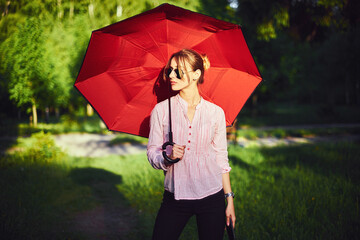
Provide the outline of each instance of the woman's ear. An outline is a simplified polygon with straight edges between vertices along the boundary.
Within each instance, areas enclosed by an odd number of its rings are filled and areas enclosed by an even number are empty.
[[[201,70],[200,69],[196,69],[198,70],[194,71],[194,75],[193,79],[194,81],[199,79],[201,75]]]

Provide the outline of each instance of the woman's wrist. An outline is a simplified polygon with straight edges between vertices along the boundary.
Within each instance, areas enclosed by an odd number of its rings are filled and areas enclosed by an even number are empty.
[[[234,199],[231,197],[230,197],[226,199],[227,204],[230,205],[228,204],[233,204],[234,203]]]
[[[224,195],[228,205],[231,204],[229,205],[233,205],[235,194],[233,192],[229,192],[225,194]]]
[[[231,197],[234,198],[235,196],[236,195],[232,192],[227,192],[229,193],[225,193],[224,195],[226,199]]]

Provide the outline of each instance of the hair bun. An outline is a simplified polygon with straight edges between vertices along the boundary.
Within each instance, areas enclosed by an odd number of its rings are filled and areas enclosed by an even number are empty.
[[[205,54],[201,55],[201,56],[203,60],[203,64],[204,70],[208,70],[210,67],[210,62],[206,54]]]

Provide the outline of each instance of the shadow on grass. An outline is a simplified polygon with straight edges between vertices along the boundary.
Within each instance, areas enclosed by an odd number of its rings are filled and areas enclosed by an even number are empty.
[[[17,138],[15,137],[1,137],[0,140],[0,153],[3,153],[7,151],[5,150],[7,150],[13,146],[17,143]]]
[[[311,170],[316,173],[328,177],[332,175],[340,176],[345,179],[349,179],[355,183],[360,183],[360,154],[359,145],[349,142],[341,142],[343,143],[323,144],[310,144],[298,146],[282,146],[270,148],[261,148],[261,152],[266,160],[266,165],[279,167],[284,166],[292,169],[299,168],[305,168]]]
[[[16,156],[5,156],[1,158],[0,175],[0,207],[0,239],[67,239],[69,232],[72,238],[78,237],[68,230],[69,225],[67,219],[68,212],[77,209],[77,210],[87,208],[90,204],[84,196],[86,194],[86,190],[73,185],[73,183],[66,178],[67,173],[66,169],[54,164],[34,163],[30,164],[22,161],[22,158]]]
[[[124,136],[125,135],[121,135],[116,137],[110,141],[109,145],[112,146],[120,144],[127,144],[125,143],[134,144],[146,144],[146,139],[141,137],[128,135]]]
[[[4,153],[5,151],[15,145],[17,141],[17,137],[19,133],[19,129],[17,124],[14,124],[9,121],[4,121],[4,122],[0,120],[0,154]]]
[[[229,156],[228,156],[231,163],[232,164],[236,165],[243,169],[248,171],[252,170],[256,170],[256,167],[248,163],[242,159],[242,158],[235,154],[229,154]]]
[[[85,239],[125,239],[137,221],[137,215],[115,185],[122,183],[122,177],[111,172],[94,168],[78,168],[70,170],[66,167],[54,163],[32,162],[34,163],[22,162],[21,156],[13,155],[6,155],[1,158],[0,171],[0,239]]]
[[[113,173],[102,169],[86,167],[88,168],[76,168],[72,170],[69,175],[70,177],[75,183],[89,187],[95,200],[99,204],[96,208],[79,213],[74,216],[74,224],[78,231],[87,239],[99,239],[103,238],[110,239],[123,239],[136,224],[136,215],[133,209],[130,208],[130,204],[126,199],[119,191],[116,186],[123,183],[122,176]]]

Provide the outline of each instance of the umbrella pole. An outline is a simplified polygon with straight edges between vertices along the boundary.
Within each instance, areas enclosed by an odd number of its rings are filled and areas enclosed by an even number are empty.
[[[162,154],[165,160],[172,164],[177,162],[181,159],[177,158],[174,160],[167,156],[166,151],[166,147],[169,145],[174,145],[173,138],[172,129],[171,112],[171,101],[170,99],[171,97],[168,98],[169,108],[169,138],[168,142],[165,142],[162,146],[163,151]]]
[[[171,101],[169,96],[168,100],[169,108],[169,142],[173,142],[173,138],[172,127],[171,112]]]

